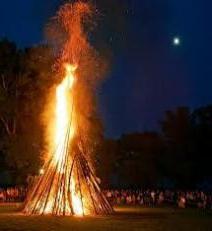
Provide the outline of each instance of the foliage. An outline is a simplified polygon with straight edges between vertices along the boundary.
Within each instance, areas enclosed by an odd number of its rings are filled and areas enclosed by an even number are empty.
[[[17,49],[14,44],[4,39],[0,41],[0,78],[0,117],[1,123],[0,127],[1,141],[0,147],[1,149],[1,153],[4,157],[5,164],[4,165],[5,169],[10,170],[14,177],[14,181],[21,183],[25,179],[28,174],[36,174],[41,160],[39,154],[41,154],[44,149],[42,134],[43,134],[42,125],[40,121],[40,117],[45,99],[46,91],[51,82],[50,74],[51,75],[52,56],[48,47],[44,46],[40,46],[22,50]]]
[[[124,135],[117,140],[113,140],[105,141],[106,145],[100,159],[100,167],[102,171],[103,185],[106,181],[110,186],[121,187],[160,187],[179,187],[183,188],[190,187],[196,187],[198,183],[205,181],[211,183],[211,168],[212,154],[211,156],[212,148],[212,106],[207,107],[200,108],[192,112],[187,107],[180,107],[173,111],[167,111],[164,118],[161,122],[161,132],[157,133],[153,132],[135,133]],[[113,180],[108,181],[112,176],[118,179],[113,186]]]

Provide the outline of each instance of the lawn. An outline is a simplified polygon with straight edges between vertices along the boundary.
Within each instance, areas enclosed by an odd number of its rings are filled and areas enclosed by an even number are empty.
[[[166,231],[179,231],[183,230],[188,231],[212,231],[212,214],[204,211],[187,209],[183,210],[167,208],[135,208],[131,207],[127,208],[116,208],[116,212],[112,215],[103,217],[88,217],[84,218],[70,217],[35,216],[25,216],[18,212],[18,205],[0,205],[0,231],[65,231],[63,230],[72,231],[121,231],[119,230],[128,231],[140,230],[143,231],[152,231],[157,230]]]

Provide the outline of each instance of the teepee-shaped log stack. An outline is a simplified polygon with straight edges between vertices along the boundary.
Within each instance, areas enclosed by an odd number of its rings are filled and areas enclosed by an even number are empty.
[[[96,178],[85,157],[82,143],[80,141],[76,152],[70,155],[69,138],[70,129],[68,129],[63,147],[62,146],[61,153],[62,157],[56,161],[55,160],[54,155],[51,159],[44,167],[44,174],[39,178],[30,191],[24,205],[24,213],[29,214],[34,214],[71,215],[78,215],[82,216],[84,215],[107,214],[111,213],[113,210],[112,208],[101,191]]]

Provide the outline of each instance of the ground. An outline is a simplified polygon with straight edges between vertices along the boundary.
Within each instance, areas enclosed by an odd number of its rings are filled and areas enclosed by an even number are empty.
[[[159,231],[157,230],[166,231],[212,231],[212,214],[209,212],[202,211],[195,209],[186,209],[184,210],[168,208],[143,208],[133,207],[115,208],[116,212],[112,215],[103,217],[88,217],[84,218],[70,217],[35,216],[24,216],[19,211],[19,205],[0,205],[0,231],[70,231],[112,231],[136,231],[140,230],[145,231]]]

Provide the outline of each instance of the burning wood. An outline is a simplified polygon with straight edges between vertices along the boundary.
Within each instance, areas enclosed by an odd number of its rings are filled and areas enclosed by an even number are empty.
[[[82,29],[82,25],[86,15],[92,14],[92,7],[88,4],[79,2],[74,4],[66,4],[59,10],[57,19],[63,26],[67,34],[68,39],[64,44],[58,64],[59,63],[65,70],[65,75],[60,84],[57,86],[55,94],[56,98],[55,107],[55,119],[54,123],[55,127],[53,137],[54,152],[45,164],[43,168],[43,173],[30,191],[24,206],[24,212],[27,214],[43,214],[66,215],[75,215],[79,216],[97,214],[104,214],[111,213],[112,209],[105,197],[101,192],[95,175],[88,161],[86,149],[82,138],[78,120],[79,112],[76,103],[75,98],[77,94],[75,94],[76,87],[78,83],[76,75],[76,71],[80,65],[80,59],[90,46]]]

